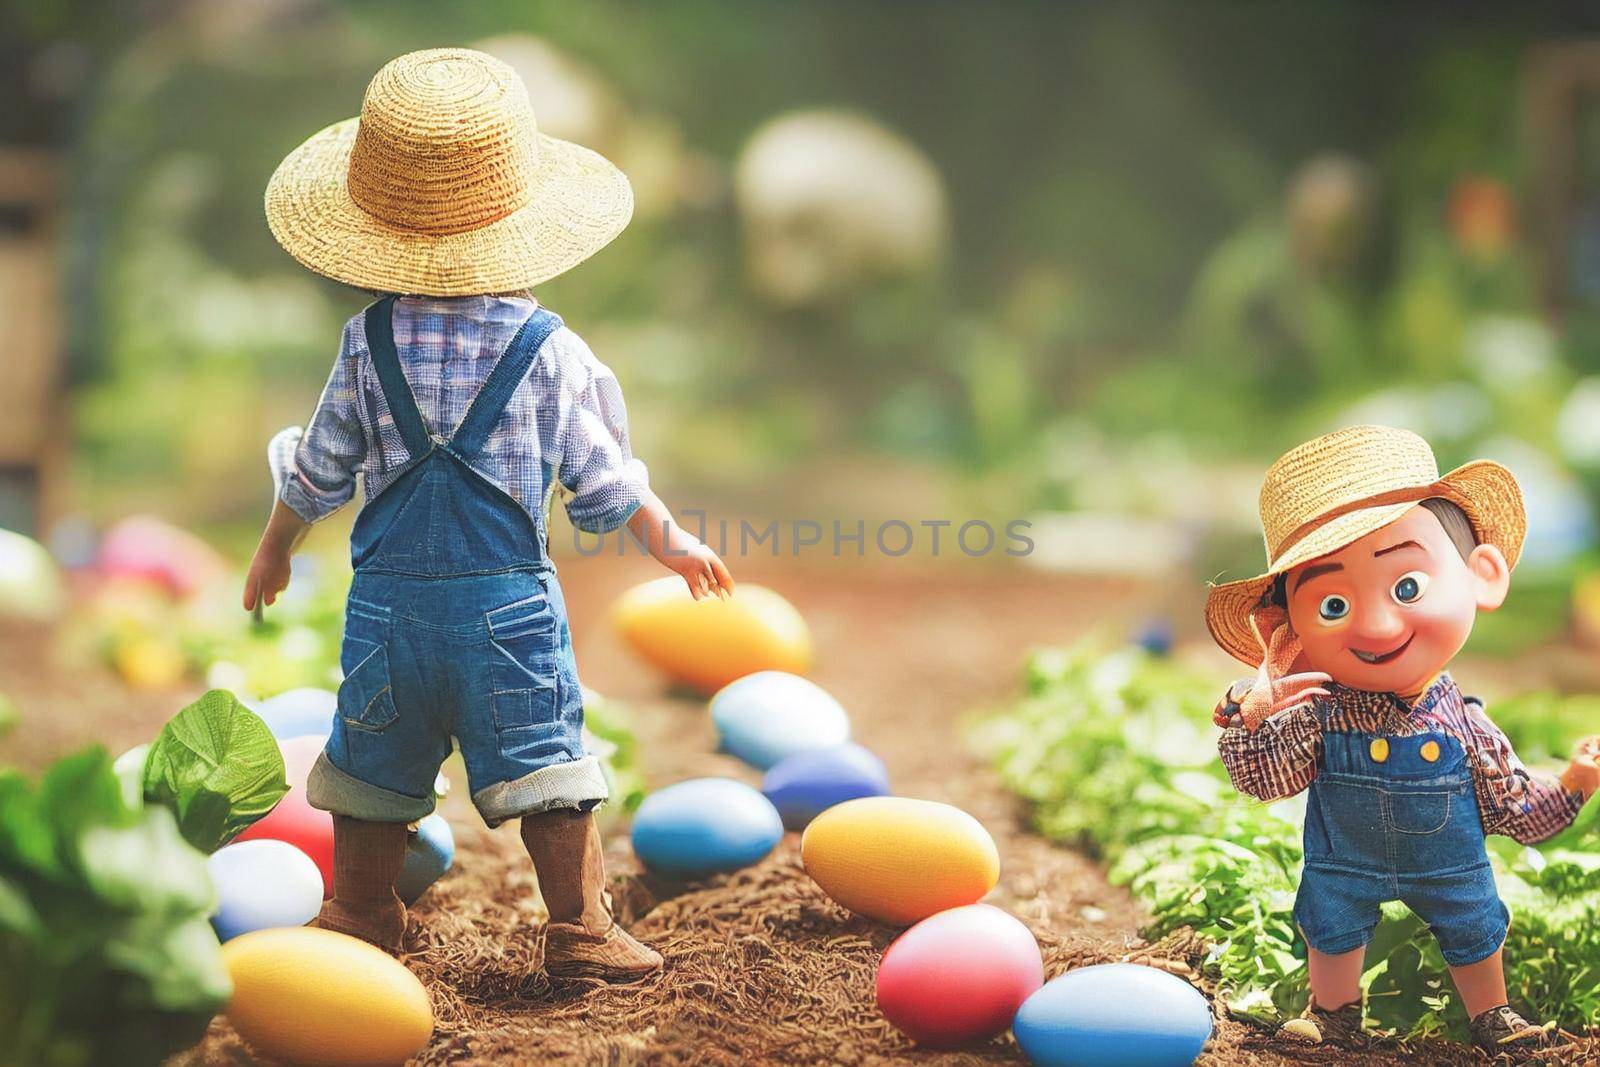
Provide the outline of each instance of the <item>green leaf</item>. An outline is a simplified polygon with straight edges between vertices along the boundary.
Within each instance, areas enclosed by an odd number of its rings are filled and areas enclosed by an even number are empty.
[[[264,722],[227,691],[213,689],[171,719],[152,743],[145,762],[143,782],[144,798],[172,809],[185,839],[203,852],[212,852],[270,811],[289,790],[279,745]]]

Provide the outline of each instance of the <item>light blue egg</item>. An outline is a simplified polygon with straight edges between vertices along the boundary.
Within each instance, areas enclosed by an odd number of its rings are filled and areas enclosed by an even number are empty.
[[[801,831],[823,810],[845,801],[863,797],[889,795],[890,789],[888,774],[881,760],[858,744],[846,744],[838,747],[797,753],[786,758],[768,771],[763,780],[762,791],[778,810],[786,828]]]
[[[403,868],[396,882],[395,891],[408,906],[414,903],[452,866],[455,853],[455,842],[450,825],[440,814],[434,813],[419,821],[416,833],[409,835]]]
[[[765,857],[783,836],[783,826],[779,814],[768,799],[750,786],[728,778],[697,778],[676,783],[647,796],[634,817],[632,832],[633,850],[646,866],[658,873],[681,878],[695,878],[745,867]]]
[[[1212,1014],[1204,997],[1188,983],[1163,971],[1137,964],[1113,963],[1075,969],[1047,983],[1024,1002],[1013,1021],[1013,1034],[1034,1067],[1184,1067],[1196,1060],[1212,1031]]]
[[[218,910],[211,920],[220,940],[224,941],[255,930],[305,925],[318,914],[323,900],[324,884],[320,871],[310,857],[290,843],[267,839],[254,839],[225,845],[206,860],[219,903]]]
[[[337,695],[330,691],[313,687],[304,687],[285,691],[265,700],[247,705],[263,719],[274,736],[280,741],[308,735],[328,736],[331,732],[337,705]]]
[[[779,671],[761,671],[729,683],[711,699],[710,710],[723,750],[764,771],[797,752],[837,747],[850,739],[849,718],[839,702],[818,685],[797,675]]]

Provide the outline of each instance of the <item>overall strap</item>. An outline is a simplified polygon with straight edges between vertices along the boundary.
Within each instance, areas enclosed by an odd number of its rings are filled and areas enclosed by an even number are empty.
[[[482,448],[511,398],[531,367],[546,339],[562,325],[562,319],[539,306],[519,329],[470,406],[450,442],[452,450],[465,457],[475,456]]]
[[[412,392],[404,376],[394,344],[392,325],[392,310],[396,297],[390,296],[375,302],[365,312],[365,335],[368,349],[392,418],[412,459],[419,459],[431,450],[432,442]]]

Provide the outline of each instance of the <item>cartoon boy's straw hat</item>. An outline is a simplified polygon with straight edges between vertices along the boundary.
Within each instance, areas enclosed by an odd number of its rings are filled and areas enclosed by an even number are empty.
[[[1422,500],[1439,496],[1459,505],[1469,519],[1479,542],[1499,548],[1512,567],[1518,561],[1527,527],[1522,491],[1511,472],[1488,459],[1471,462],[1441,477],[1432,450],[1422,438],[1407,430],[1368,425],[1345,428],[1298,446],[1279,458],[1268,470],[1260,494],[1260,511],[1268,560],[1268,571],[1256,577],[1211,587],[1206,606],[1206,624],[1219,646],[1252,667],[1262,661],[1262,647],[1251,626],[1251,615],[1268,606],[1275,579],[1295,567],[1338,550],[1396,520]]]
[[[513,69],[487,54],[465,49],[436,49],[406,54],[385,65],[369,83],[359,117],[336,123],[313,136],[282,161],[265,191],[266,216],[273,235],[290,254],[313,271],[366,289],[422,295],[465,295],[513,291],[544,281],[582,262],[617,236],[629,222],[634,202],[627,178],[597,152],[539,133],[526,89]]]

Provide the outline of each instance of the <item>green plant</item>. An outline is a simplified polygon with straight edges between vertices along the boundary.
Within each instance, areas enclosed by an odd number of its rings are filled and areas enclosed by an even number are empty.
[[[231,991],[215,934],[206,918],[215,903],[203,856],[185,841],[172,814],[166,807],[128,802],[106,752],[98,746],[52,764],[35,787],[14,770],[0,771],[0,1035],[0,1064],[4,1067],[78,1067],[106,1063],[151,1065],[197,1040]]]
[[[173,812],[184,838],[201,852],[211,853],[270,811],[288,791],[284,761],[277,742],[264,722],[225,690],[212,690],[169,720],[151,745],[143,763],[142,788],[145,800],[167,806]]]
[[[1027,694],[1019,703],[983,727],[1007,785],[1031,803],[1035,822],[1044,833],[1106,858],[1112,883],[1124,885],[1152,912],[1147,934],[1154,938],[1187,925],[1213,942],[1204,965],[1234,1013],[1271,1024],[1299,1010],[1305,1002],[1304,946],[1291,916],[1301,859],[1302,799],[1264,806],[1233,791],[1216,756],[1210,710],[1226,681],[1132,649],[1107,650],[1087,644],[1035,654],[1027,669]],[[1592,804],[1574,827],[1536,851],[1492,838],[1490,854],[1502,895],[1516,916],[1505,949],[1512,998],[1540,1016],[1578,1027],[1600,1023],[1600,851],[1594,836],[1600,804]],[[1365,980],[1367,1016],[1384,1028],[1407,1034],[1464,1033],[1464,1019],[1436,944],[1424,925],[1399,904],[1387,907],[1370,949]],[[1498,704],[1493,717],[1529,757],[1560,753],[1594,723],[1592,701],[1536,694]]]

